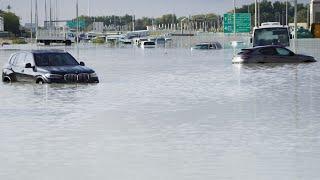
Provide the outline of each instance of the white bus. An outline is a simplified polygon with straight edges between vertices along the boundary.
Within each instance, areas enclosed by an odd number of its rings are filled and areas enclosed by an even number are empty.
[[[259,46],[274,45],[279,45],[287,47],[291,46],[290,45],[290,39],[291,39],[289,27],[280,25],[280,23],[278,22],[270,22],[266,23],[261,23],[263,24],[259,27],[255,28],[254,27],[253,36],[251,40],[253,47]]]

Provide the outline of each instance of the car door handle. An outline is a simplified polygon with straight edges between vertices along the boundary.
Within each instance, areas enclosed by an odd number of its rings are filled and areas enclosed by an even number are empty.
[[[20,71],[23,73],[24,71],[25,70]]]

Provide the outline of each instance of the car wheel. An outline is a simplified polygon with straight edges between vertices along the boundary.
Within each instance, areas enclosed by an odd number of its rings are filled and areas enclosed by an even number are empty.
[[[9,76],[2,74],[2,81],[6,83],[11,83],[12,82],[12,78]]]
[[[44,84],[44,81],[41,79],[37,79],[36,83],[40,85]]]

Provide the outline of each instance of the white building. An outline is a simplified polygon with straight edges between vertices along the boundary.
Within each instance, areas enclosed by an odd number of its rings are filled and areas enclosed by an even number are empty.
[[[3,17],[0,17],[0,32],[3,32],[4,30],[4,21]]]
[[[316,23],[320,23],[320,0],[311,0],[310,7],[310,24]]]
[[[93,31],[96,32],[102,33],[104,30],[104,23],[102,22],[93,22]]]

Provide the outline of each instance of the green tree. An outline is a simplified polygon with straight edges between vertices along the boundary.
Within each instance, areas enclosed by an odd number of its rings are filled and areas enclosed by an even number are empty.
[[[12,33],[16,35],[19,35],[20,31],[20,18],[18,16],[11,12],[7,12],[1,11],[0,14],[3,18],[4,20],[4,30]]]

